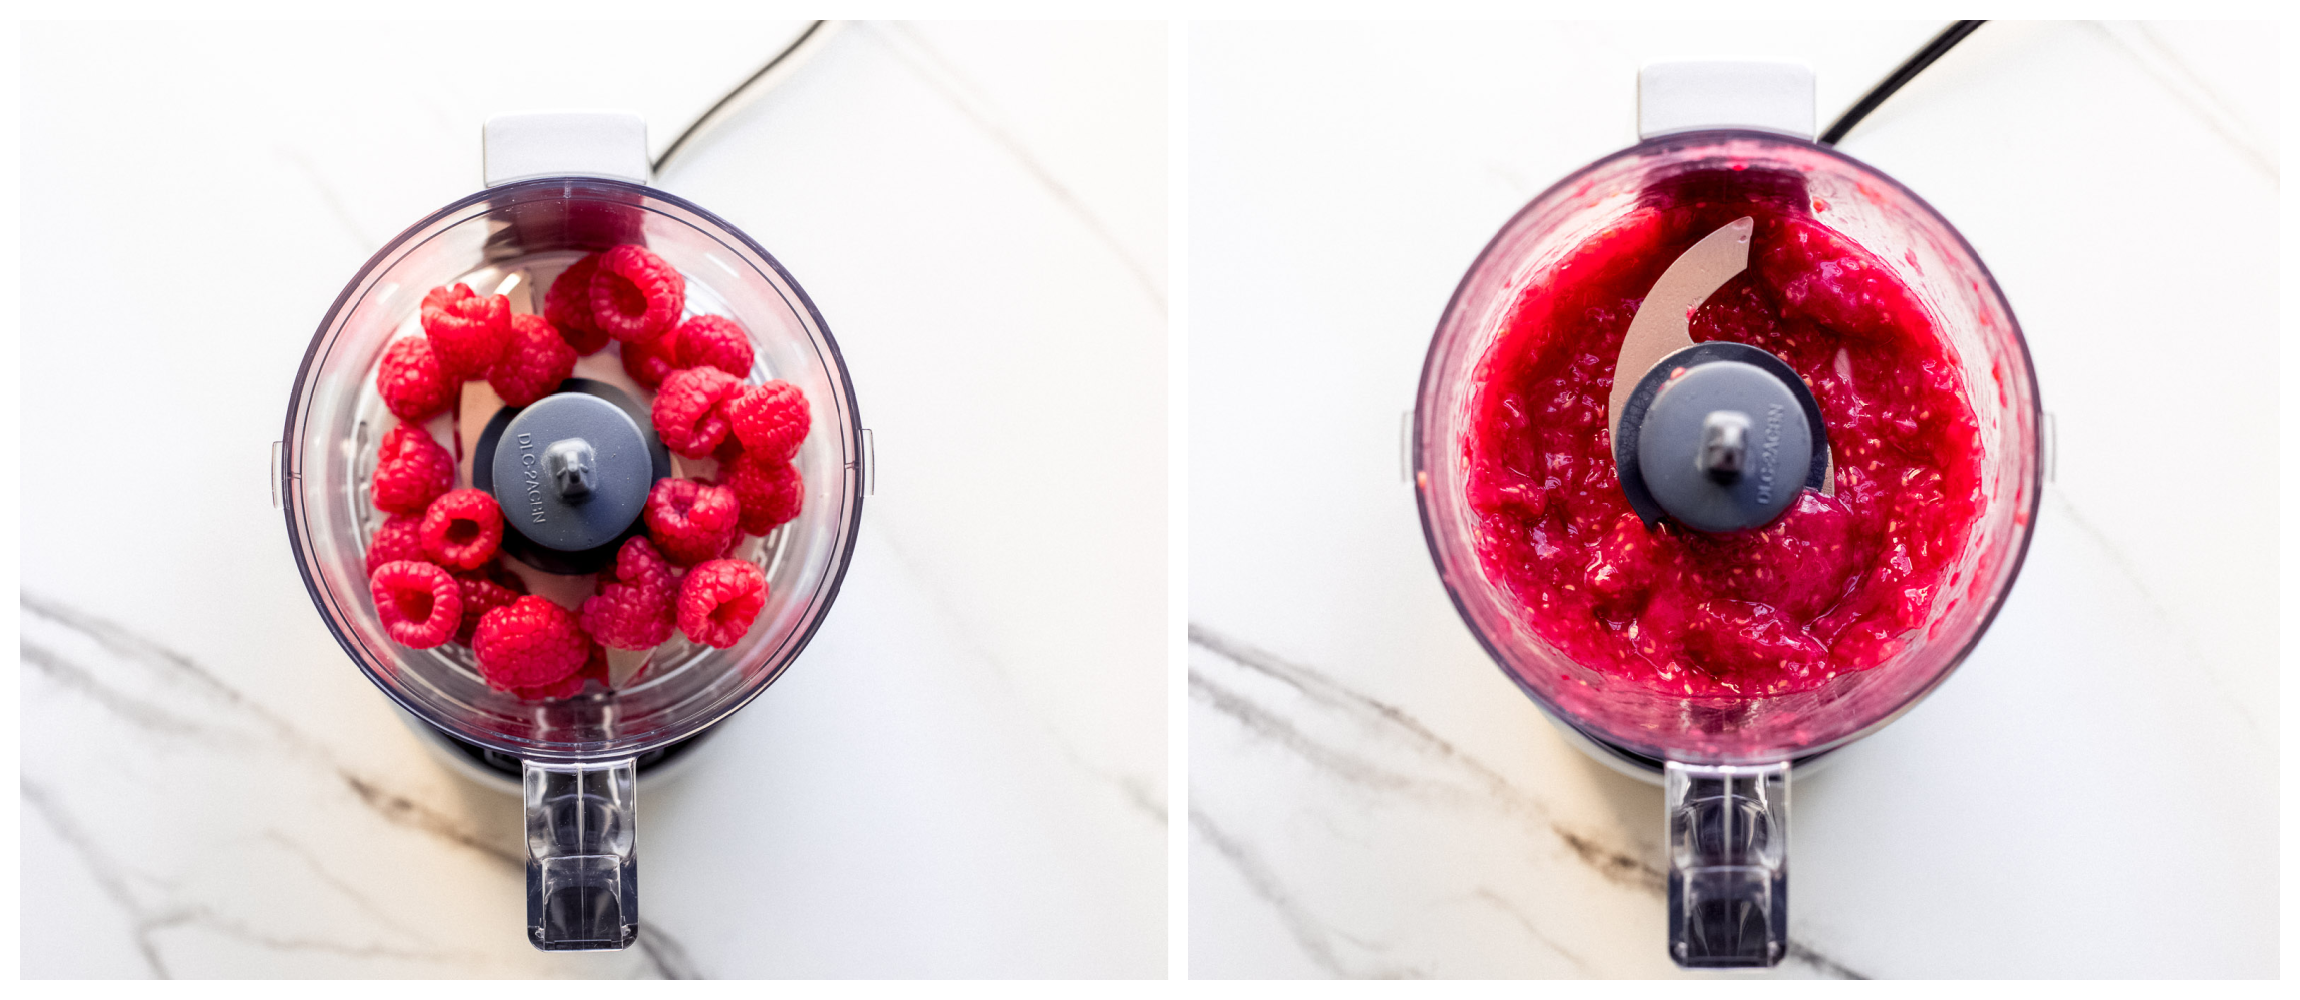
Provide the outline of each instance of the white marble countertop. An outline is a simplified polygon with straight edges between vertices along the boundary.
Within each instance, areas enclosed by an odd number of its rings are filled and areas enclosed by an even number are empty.
[[[1557,177],[1632,141],[1635,69],[1642,60],[1722,56],[1796,58],[1815,66],[1824,124],[1938,30],[1938,21],[1859,25],[1197,25],[1190,31],[1190,968],[1195,976],[1665,976],[1660,790],[1606,770],[1567,745],[1474,643],[1433,573],[1399,463],[1400,412],[1410,410],[1428,336],[1461,273],[1503,220]],[[2278,972],[2277,731],[2277,74],[2273,26],[1988,24],[1868,119],[1842,148],[1910,185],[1962,230],[1993,269],[2023,323],[2057,432],[2058,464],[2020,581],[1979,649],[1928,702],[1793,788],[1790,976],[2265,976]]]
[[[310,606],[268,493],[266,463],[304,347],[339,289],[390,235],[479,186],[479,124],[490,113],[597,105],[641,112],[657,149],[798,31],[795,23],[587,25],[546,20],[497,25],[28,25],[24,31],[22,972],[27,976],[1157,976],[1166,971],[1165,670],[1165,29],[1161,26],[848,26],[787,84],[750,104],[657,182],[742,226],[805,285],[841,343],[876,450],[878,478],[838,606],[789,674],[715,736],[678,780],[641,786],[643,946],[612,955],[543,955],[526,945],[517,803],[463,780],[432,756],[342,653]]]

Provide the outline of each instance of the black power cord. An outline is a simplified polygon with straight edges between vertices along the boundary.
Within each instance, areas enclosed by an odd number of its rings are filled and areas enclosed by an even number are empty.
[[[702,130],[734,102],[801,50],[829,23],[824,20],[815,20],[788,45],[774,56],[756,72],[717,101],[682,132],[651,165],[652,172],[659,175],[667,164]]]
[[[1959,20],[1940,33],[1835,121],[1818,140],[1822,145],[1833,145],[1840,141],[1850,130],[1891,96],[1985,22],[1981,20]]]

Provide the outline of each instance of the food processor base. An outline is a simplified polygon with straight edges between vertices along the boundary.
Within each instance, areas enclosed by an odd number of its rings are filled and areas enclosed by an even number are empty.
[[[473,783],[515,798],[521,794],[523,767],[518,758],[466,742],[423,722],[394,705],[401,719],[442,762]],[[635,762],[638,773],[646,777],[653,788],[687,773],[691,762],[699,756],[696,752],[718,727],[712,727],[667,746],[641,754]]]
[[[1566,742],[1611,770],[1655,787],[1664,786],[1664,761],[1643,755],[1592,736],[1551,714],[1536,701],[1536,706]],[[1817,773],[1836,758],[1833,749],[1792,760],[1791,765],[1796,775],[1801,778]]]

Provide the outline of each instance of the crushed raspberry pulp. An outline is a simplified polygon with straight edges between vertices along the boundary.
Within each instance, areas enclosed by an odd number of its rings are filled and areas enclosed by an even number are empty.
[[[1512,595],[1531,631],[1590,671],[1666,694],[1734,699],[1810,690],[1842,673],[1878,666],[1918,639],[1939,597],[1951,589],[1982,501],[1978,426],[1958,366],[1917,298],[1879,258],[1813,218],[1797,185],[1749,171],[1656,188],[1638,208],[1531,278],[1504,314],[1504,327],[1480,362],[1469,430],[1462,440],[1479,557],[1488,579]],[[1710,297],[1690,319],[1693,341],[1734,340],[1771,351],[1804,377],[1818,401],[1834,456],[1834,497],[1806,490],[1784,515],[1766,527],[1728,535],[1704,535],[1671,523],[1647,530],[1618,486],[1605,412],[1616,356],[1641,299],[1666,267],[1701,237],[1745,214],[1756,219],[1749,267]]]

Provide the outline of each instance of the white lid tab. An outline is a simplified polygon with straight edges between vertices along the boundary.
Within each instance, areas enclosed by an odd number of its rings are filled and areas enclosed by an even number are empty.
[[[1724,128],[1740,128],[1784,134],[1810,141],[1817,135],[1814,75],[1810,67],[1799,63],[1746,61],[1679,61],[1647,64],[1640,69],[1638,95],[1638,129],[1640,140],[1675,133]]]
[[[543,112],[493,116],[483,126],[483,175],[486,188],[539,177],[574,176],[599,177],[647,185],[652,173],[648,155],[645,123],[638,115],[624,112]]]

